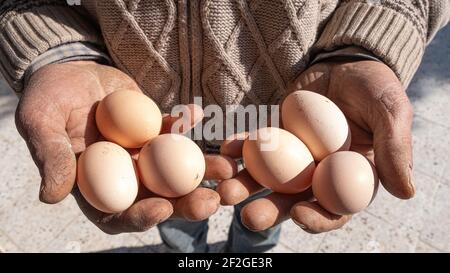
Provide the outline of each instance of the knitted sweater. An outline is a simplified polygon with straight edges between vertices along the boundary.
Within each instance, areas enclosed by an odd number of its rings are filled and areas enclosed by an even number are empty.
[[[369,51],[392,68],[406,87],[418,67],[426,45],[440,28],[448,22],[450,15],[450,0],[401,1],[397,0],[349,0],[345,1],[329,0],[178,0],[97,0],[66,1],[54,0],[5,0],[0,3],[0,69],[10,84],[19,94],[23,88],[23,75],[33,60],[51,48],[70,42],[86,42],[105,47],[117,67],[133,77],[145,93],[154,99],[166,111],[175,104],[191,102],[194,96],[202,96],[204,104],[275,104],[286,94],[286,86],[302,72],[315,54],[348,46],[359,46]],[[67,5],[81,1],[81,6]]]

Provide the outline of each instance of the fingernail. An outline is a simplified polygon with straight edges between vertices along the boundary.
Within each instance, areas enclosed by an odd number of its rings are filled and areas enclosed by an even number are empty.
[[[301,228],[301,229],[306,230],[306,226],[292,218],[293,222]]]
[[[39,200],[44,203],[49,203],[49,200],[48,202],[47,197],[45,193],[45,187],[43,184],[40,186],[39,193]]]
[[[39,190],[39,196],[42,196],[44,191],[45,191],[45,184],[41,182],[41,184]]]
[[[410,186],[413,193],[415,193],[416,190],[414,182],[414,176],[412,168],[412,163],[409,163],[408,166],[409,183],[409,187]]]

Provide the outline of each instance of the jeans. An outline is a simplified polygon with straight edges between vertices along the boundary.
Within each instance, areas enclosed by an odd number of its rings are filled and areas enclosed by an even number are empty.
[[[264,231],[258,232],[253,232],[247,229],[242,223],[240,217],[240,212],[243,206],[249,202],[260,197],[267,195],[271,191],[265,190],[252,196],[234,207],[233,219],[229,230],[228,239],[223,250],[224,252],[239,253],[250,253],[264,252],[274,247],[278,242],[281,230],[281,225],[278,225]],[[159,232],[164,244],[168,247],[170,252],[189,253],[197,252],[204,253],[208,252],[207,238],[208,226],[208,220],[197,222],[191,222],[180,219],[170,219],[158,225]]]

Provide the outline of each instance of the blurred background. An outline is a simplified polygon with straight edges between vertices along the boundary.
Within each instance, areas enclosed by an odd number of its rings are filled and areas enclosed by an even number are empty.
[[[368,209],[354,217],[352,221],[340,230],[324,234],[312,235],[303,232],[290,220],[284,223],[280,243],[270,252],[450,252],[450,25],[440,31],[428,48],[419,70],[409,88],[408,93],[415,109],[413,130],[414,150],[414,169],[417,192],[415,198],[409,201],[398,200],[388,194],[381,187],[375,200]],[[0,77],[0,252],[165,252],[156,228],[141,234],[136,233],[111,236],[104,234],[84,217],[71,196],[58,205],[47,205],[39,203],[38,194],[40,178],[24,142],[17,132],[14,123],[14,113],[18,99]],[[210,220],[210,231],[207,238],[213,252],[220,250],[226,239],[233,208],[223,207]]]

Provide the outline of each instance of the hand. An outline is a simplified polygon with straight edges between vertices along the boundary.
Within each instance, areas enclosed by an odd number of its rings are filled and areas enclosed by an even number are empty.
[[[370,159],[376,166],[381,182],[388,192],[401,199],[407,199],[412,198],[415,192],[412,174],[412,146],[411,141],[412,107],[400,82],[392,70],[384,64],[376,61],[356,61],[352,62],[337,62],[321,63],[314,65],[299,76],[289,89],[293,91],[302,89],[317,92],[327,97],[337,104],[348,120],[352,135],[352,144],[350,149],[361,153]],[[323,209],[314,199],[310,190],[299,194],[291,195],[274,193],[249,203],[242,210],[241,215],[242,221],[249,229],[257,231],[264,230],[289,218],[308,232],[315,233],[328,231],[342,227],[351,217],[335,215]],[[237,204],[262,188],[243,170],[235,178],[223,181],[219,185],[217,190],[221,196],[222,204],[227,205]],[[224,143],[222,150],[224,154],[239,155],[243,140],[237,140]]]
[[[108,214],[98,211],[86,202],[75,186],[76,174],[76,158],[87,146],[102,139],[95,123],[95,111],[97,103],[106,95],[116,90],[125,89],[140,91],[138,86],[129,76],[115,68],[88,61],[80,61],[61,64],[47,65],[33,74],[20,100],[16,113],[16,125],[20,134],[25,140],[42,178],[39,196],[42,202],[53,204],[62,200],[72,191],[78,204],[85,215],[102,230],[111,234],[126,232],[143,231],[171,217],[181,217],[193,221],[206,219],[219,208],[219,195],[211,189],[198,188],[188,195],[177,199],[170,200],[152,195],[142,187],[134,204],[124,212],[116,214]],[[221,156],[206,156],[207,172],[204,179],[222,179],[232,177],[236,168],[229,158]],[[168,131],[175,119],[165,115],[163,123],[163,130]]]

